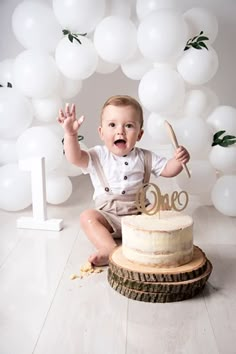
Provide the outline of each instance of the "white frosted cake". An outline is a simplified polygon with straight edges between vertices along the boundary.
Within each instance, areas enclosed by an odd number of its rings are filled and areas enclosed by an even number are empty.
[[[193,221],[192,217],[173,211],[161,211],[160,213],[152,216],[146,214],[126,216],[122,218],[122,250],[124,257],[131,261],[139,264],[148,265],[159,267],[175,267],[180,266],[189,262],[192,260],[193,252]]]

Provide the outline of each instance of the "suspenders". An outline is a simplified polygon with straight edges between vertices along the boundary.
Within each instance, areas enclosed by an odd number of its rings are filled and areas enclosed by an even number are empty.
[[[111,194],[109,185],[103,170],[99,159],[96,152],[92,149],[89,152],[95,168],[99,179],[101,184],[104,188],[105,193]],[[145,149],[141,149],[144,153],[144,174],[143,183],[148,183],[150,178],[151,173],[152,157],[151,152]]]

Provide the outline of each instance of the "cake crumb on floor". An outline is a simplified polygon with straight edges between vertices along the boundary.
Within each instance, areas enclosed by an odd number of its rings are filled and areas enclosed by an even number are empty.
[[[91,264],[91,263],[87,261],[85,264],[80,267],[80,274],[71,274],[70,279],[73,280],[79,278],[79,279],[83,279],[83,278],[88,276],[92,274],[96,274],[100,273],[104,271],[104,267],[97,267]]]

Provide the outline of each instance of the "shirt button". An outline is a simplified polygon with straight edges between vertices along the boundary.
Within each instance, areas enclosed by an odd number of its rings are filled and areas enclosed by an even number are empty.
[[[128,177],[126,176],[124,176],[124,180],[127,180]]]
[[[125,194],[125,191],[122,191],[122,194]]]
[[[125,165],[128,165],[128,162],[126,160]]]
[[[107,187],[105,187],[105,191],[108,192],[109,190],[109,188]]]

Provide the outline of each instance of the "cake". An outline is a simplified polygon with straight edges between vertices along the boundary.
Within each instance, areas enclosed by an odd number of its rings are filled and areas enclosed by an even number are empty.
[[[132,262],[143,265],[153,266],[162,268],[175,267],[191,262],[193,255],[193,220],[191,216],[185,215],[171,210],[169,211],[162,211],[159,213],[151,216],[146,214],[125,216],[122,219],[122,252],[125,258]]]

